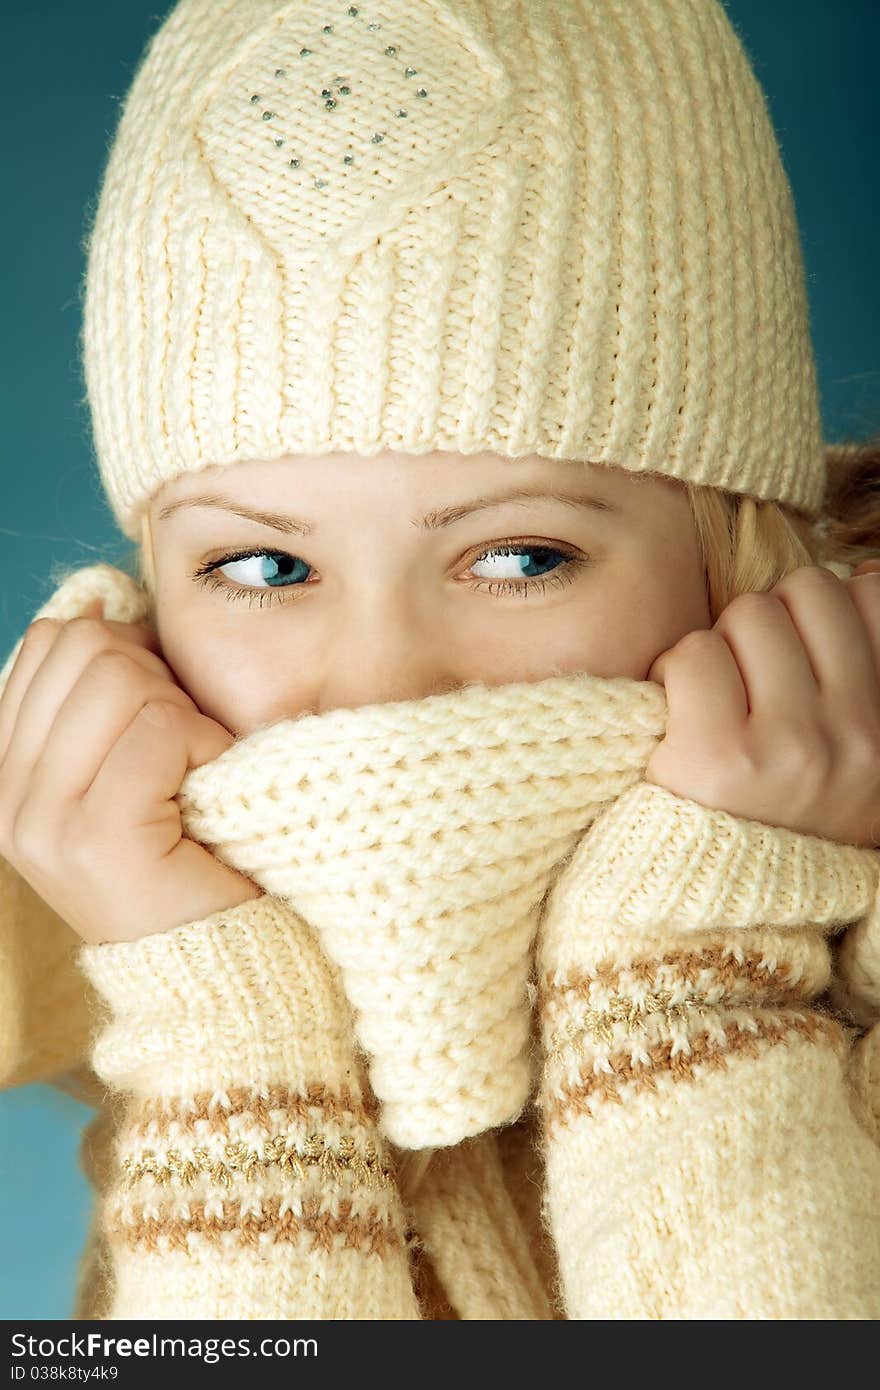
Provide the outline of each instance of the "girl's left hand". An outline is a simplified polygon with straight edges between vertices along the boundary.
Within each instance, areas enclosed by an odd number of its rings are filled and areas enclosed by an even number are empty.
[[[866,561],[845,581],[821,566],[802,567],[785,576],[769,592],[741,594],[726,607],[712,628],[690,632],[653,662],[647,677],[665,686],[668,708],[666,731],[647,764],[644,779],[713,809],[856,846],[880,846],[880,564]]]

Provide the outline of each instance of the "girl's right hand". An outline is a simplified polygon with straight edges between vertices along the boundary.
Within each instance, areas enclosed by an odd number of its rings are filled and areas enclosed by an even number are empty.
[[[93,604],[86,616],[65,621],[41,617],[29,626],[0,701],[0,854],[87,944],[133,940],[202,918],[260,896],[263,890],[184,835],[175,796],[188,770],[218,757],[235,739],[221,724],[202,714],[159,655],[158,639],[148,627],[104,620]]]

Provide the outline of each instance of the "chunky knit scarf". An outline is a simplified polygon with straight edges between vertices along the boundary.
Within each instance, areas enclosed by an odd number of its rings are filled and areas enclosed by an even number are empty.
[[[829,1015],[791,1010],[830,985],[827,931],[868,911],[876,885],[876,856],[709,812],[641,781],[644,767],[665,725],[665,695],[656,683],[576,675],[488,688],[477,683],[443,695],[276,721],[238,739],[215,761],[187,773],[177,797],[185,832],[265,890],[239,919],[282,911],[277,960],[255,952],[246,969],[263,982],[255,997],[288,990],[292,933],[306,923],[341,982],[375,1102],[378,1131],[400,1151],[444,1149],[433,1186],[414,1191],[411,1204],[449,1286],[457,1276],[447,1230],[455,1203],[460,1224],[464,1191],[448,1156],[473,1154],[466,1141],[517,1120],[531,1100],[539,1102],[548,1132],[570,1127],[572,1103],[583,1120],[621,1105],[621,1087],[655,1089],[643,1076],[655,1069],[715,1067],[720,1026],[705,1017],[721,1001],[740,1048],[773,1047],[789,1037],[838,1059],[846,1053],[845,1035]],[[116,1005],[135,1001],[156,956],[154,1006],[164,990],[169,1020],[182,1008],[191,950],[211,952],[211,979],[223,976],[222,951],[236,936],[171,934],[179,960],[170,974],[163,955],[172,940],[78,948],[67,926],[0,860],[4,1004],[1,1058],[5,1083],[51,1078],[93,1062],[99,1074],[130,1093],[154,1096],[158,1039],[137,1050],[125,1029],[106,1029],[94,1044],[95,988]],[[109,619],[142,622],[145,596],[128,575],[97,565],[70,575],[40,613],[69,619],[100,594]],[[592,1284],[579,1239],[558,1208],[549,1212],[568,1296]],[[549,1144],[549,1171],[556,1188],[583,1202],[581,1163],[600,1129],[593,1122],[582,1148]],[[164,1190],[177,1168],[157,1168],[147,1110],[142,1118],[152,1144],[125,1160],[130,1174]],[[473,1316],[543,1316],[540,1289],[517,1310],[502,1293]],[[599,1230],[622,1199],[613,1172],[603,1179],[607,1206],[592,1213]],[[663,839],[674,846],[675,873],[654,872],[651,859]],[[131,1203],[116,1196],[117,1237],[133,1240]],[[648,1157],[636,1132],[626,1182],[637,1184]],[[759,926],[751,952],[728,942],[725,931]],[[198,1060],[214,1091],[224,1070],[213,1056]],[[536,955],[536,932],[550,901],[554,916]],[[133,1305],[143,1307],[142,1271],[132,1268]],[[613,803],[625,814],[585,834]],[[406,1293],[394,1310],[375,1316],[410,1316]],[[326,1016],[326,1037],[338,1037],[339,1017]],[[442,1201],[444,1174],[457,1201]],[[249,1078],[272,1088],[277,1076]],[[683,933],[688,949],[669,947]]]

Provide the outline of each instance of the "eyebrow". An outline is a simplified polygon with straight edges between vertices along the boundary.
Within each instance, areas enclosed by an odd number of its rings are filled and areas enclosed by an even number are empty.
[[[483,495],[466,502],[431,511],[412,524],[424,530],[435,531],[454,523],[469,514],[508,502],[549,499],[577,509],[595,510],[601,512],[620,512],[620,507],[594,495],[549,487],[543,483],[530,486],[522,486],[503,493]],[[208,507],[224,509],[244,518],[284,533],[311,534],[316,528],[313,523],[289,514],[286,515],[249,508],[219,494],[207,493],[170,502],[159,511],[158,520],[162,521],[184,507]]]

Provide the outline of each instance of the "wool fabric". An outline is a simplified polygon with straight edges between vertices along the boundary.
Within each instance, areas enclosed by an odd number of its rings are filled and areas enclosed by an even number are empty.
[[[176,798],[185,830],[264,890],[241,906],[132,941],[86,945],[59,919],[0,861],[3,1085],[36,1078],[82,1085],[98,1111],[83,1140],[83,1164],[96,1192],[90,1241],[81,1266],[77,1317],[238,1319],[873,1318],[880,1315],[880,1157],[875,1086],[880,1023],[862,1026],[829,1004],[841,930],[851,923],[851,990],[880,934],[880,854],[717,812],[646,782],[641,774],[665,724],[665,694],[653,682],[565,676],[283,720],[238,738],[219,758],[187,773]],[[141,621],[146,597],[129,575],[102,564],[70,574],[40,616],[74,617],[101,595],[109,620]],[[45,970],[67,960],[67,979],[52,982],[52,1002],[71,1001],[69,1037],[44,1008]]]
[[[547,457],[655,473],[818,512],[827,481],[804,273],[792,195],[762,91],[726,11],[714,0],[379,0],[355,7],[340,0],[180,0],[147,46],[122,108],[87,246],[82,350],[97,460],[107,497],[123,532],[138,540],[141,513],[162,483],[179,474],[241,460],[346,452],[368,458],[381,450]]]

